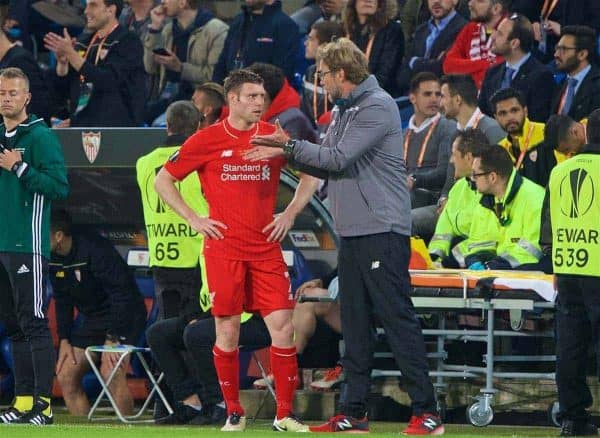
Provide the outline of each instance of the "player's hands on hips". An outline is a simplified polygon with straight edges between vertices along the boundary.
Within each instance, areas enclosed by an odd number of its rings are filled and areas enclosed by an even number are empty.
[[[212,239],[223,239],[224,237],[222,233],[218,228],[227,229],[227,226],[221,222],[212,219],[208,217],[201,217],[196,215],[189,220],[190,226],[196,231],[201,234],[205,237]]]
[[[284,212],[274,215],[274,220],[269,224],[261,231],[264,233],[270,233],[267,239],[268,242],[272,242],[277,241],[281,242],[283,240],[294,223],[295,217],[292,213],[285,211]]]
[[[76,365],[77,363],[73,348],[69,341],[66,339],[62,339],[60,342],[59,351],[55,371],[58,376],[65,362],[70,361],[72,365]]]

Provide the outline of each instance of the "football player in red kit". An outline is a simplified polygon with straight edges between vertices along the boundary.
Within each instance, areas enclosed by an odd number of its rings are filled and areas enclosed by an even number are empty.
[[[309,428],[292,414],[292,401],[297,382],[297,361],[293,338],[292,313],[294,302],[286,264],[283,259],[279,242],[283,239],[292,225],[295,217],[304,207],[317,187],[318,180],[307,175],[302,177],[294,198],[282,214],[273,216],[281,168],[286,164],[284,159],[279,158],[250,163],[242,158],[242,153],[250,148],[250,140],[254,135],[274,133],[276,127],[260,120],[264,104],[265,92],[261,77],[246,70],[236,70],[225,80],[224,87],[230,113],[227,118],[198,132],[189,138],[178,152],[173,155],[157,175],[155,186],[160,196],[197,231],[205,236],[204,251],[208,283],[216,326],[216,342],[213,350],[215,366],[227,408],[228,418],[223,431],[244,431],[246,421],[244,410],[239,401],[239,374],[238,341],[241,312],[260,313],[269,329],[272,341],[270,352],[271,367],[274,372],[277,404],[277,413],[273,425],[275,431],[307,432]],[[190,209],[180,196],[175,184],[193,172],[197,172],[209,207],[209,217],[200,217]]]

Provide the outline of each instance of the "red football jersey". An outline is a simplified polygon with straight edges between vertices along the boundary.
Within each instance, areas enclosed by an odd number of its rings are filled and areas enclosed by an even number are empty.
[[[204,194],[209,206],[209,217],[225,224],[228,228],[224,230],[220,228],[225,239],[204,239],[204,255],[236,260],[263,260],[282,256],[279,242],[267,242],[268,235],[261,230],[272,221],[278,189],[281,169],[285,164],[285,159],[281,158],[253,162],[243,160],[242,153],[251,147],[250,142],[251,137],[258,134],[271,134],[276,130],[273,125],[261,121],[254,127],[247,131],[235,130],[225,119],[194,134],[186,141],[178,152],[165,165],[166,170],[174,177],[181,180],[194,171],[198,173]]]

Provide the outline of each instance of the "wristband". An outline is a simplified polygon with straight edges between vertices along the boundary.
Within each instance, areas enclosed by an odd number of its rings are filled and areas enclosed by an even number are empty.
[[[296,145],[297,141],[298,140],[293,139],[289,139],[283,146],[283,148],[286,158],[290,158],[293,154],[293,151]]]

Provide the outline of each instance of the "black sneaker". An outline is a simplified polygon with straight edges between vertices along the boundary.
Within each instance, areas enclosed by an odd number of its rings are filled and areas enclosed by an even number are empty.
[[[201,411],[183,403],[177,402],[173,407],[174,413],[164,417],[156,419],[154,424],[161,425],[176,425],[187,424],[191,420],[201,413]]]
[[[53,414],[51,410],[49,416],[42,413],[51,405],[43,400],[39,399],[34,403],[32,410],[26,413],[19,418],[15,423],[26,424],[31,424],[39,426],[49,425],[53,424]]]
[[[217,405],[203,405],[202,411],[188,422],[187,424],[192,425],[202,425],[223,424],[227,417],[227,412],[225,408]]]
[[[24,415],[25,414],[14,407],[13,408],[12,406],[7,409],[1,412],[0,413],[0,422],[7,424],[14,423]]]
[[[585,421],[562,420],[560,436],[595,436],[598,434],[598,430],[597,426],[592,423]]]

